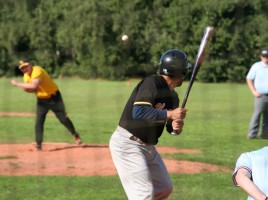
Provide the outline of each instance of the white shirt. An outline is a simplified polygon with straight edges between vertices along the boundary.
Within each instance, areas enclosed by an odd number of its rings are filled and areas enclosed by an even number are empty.
[[[268,67],[264,62],[260,61],[255,63],[254,63],[248,73],[246,78],[251,79],[253,82],[254,80],[254,85],[257,91],[262,94],[268,94]]]

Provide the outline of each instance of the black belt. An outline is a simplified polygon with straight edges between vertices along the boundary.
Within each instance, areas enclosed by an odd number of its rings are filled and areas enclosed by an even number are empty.
[[[51,98],[58,95],[59,94],[59,90],[57,90],[57,91],[50,95],[50,99]]]
[[[130,140],[136,141],[141,144],[148,146],[149,146],[151,145],[144,142],[137,137],[133,135],[130,137]]]
[[[44,98],[39,98],[37,99],[43,100],[47,100],[52,98],[60,94],[59,90],[57,90],[57,91],[49,95],[51,96]]]

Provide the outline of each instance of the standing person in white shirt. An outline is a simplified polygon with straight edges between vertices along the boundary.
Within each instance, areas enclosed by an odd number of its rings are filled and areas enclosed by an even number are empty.
[[[254,63],[250,69],[247,75],[246,80],[249,88],[254,96],[254,112],[251,119],[247,136],[248,139],[253,139],[257,138],[258,133],[259,129],[261,116],[262,116],[262,127],[261,134],[259,138],[264,139],[268,139],[268,48],[261,50],[261,61]]]
[[[268,146],[261,149],[254,151],[241,154],[237,161],[234,173],[233,174],[233,180],[235,185],[238,186],[244,190],[249,196],[248,195],[248,200],[268,200]]]

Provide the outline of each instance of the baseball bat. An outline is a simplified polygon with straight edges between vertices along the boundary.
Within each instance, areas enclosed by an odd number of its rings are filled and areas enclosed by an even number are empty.
[[[195,61],[192,74],[186,92],[182,103],[181,108],[185,108],[190,92],[196,77],[200,68],[200,67],[204,60],[207,47],[212,36],[214,32],[214,27],[209,26],[207,27],[206,28],[200,45],[199,48]],[[171,134],[174,135],[179,135],[181,132],[178,133],[173,131]]]

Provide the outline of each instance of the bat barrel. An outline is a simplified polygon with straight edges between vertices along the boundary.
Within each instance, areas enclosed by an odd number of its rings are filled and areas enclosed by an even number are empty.
[[[190,81],[188,86],[182,103],[181,108],[185,108],[190,92],[195,79],[198,72],[203,61],[205,57],[205,52],[208,45],[209,41],[212,36],[214,32],[214,27],[210,26],[206,27],[198,52],[196,58],[192,74]],[[170,134],[175,135],[179,135],[180,133],[173,132]]]
[[[207,26],[209,27],[206,27],[201,43],[196,58],[193,69],[192,75],[187,89],[186,92],[183,102],[181,107],[184,108],[187,102],[189,94],[195,79],[202,63],[205,57],[205,51],[208,45],[209,41],[213,34],[214,30],[215,29],[211,26]]]

